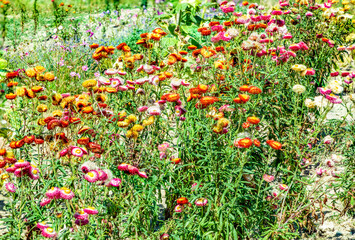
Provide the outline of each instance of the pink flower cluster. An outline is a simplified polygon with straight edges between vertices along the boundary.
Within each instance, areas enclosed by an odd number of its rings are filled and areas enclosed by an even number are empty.
[[[119,169],[117,170],[123,171],[132,175],[137,175],[142,178],[148,178],[147,174],[145,172],[139,171],[139,169],[138,168],[133,166],[129,164],[123,163],[121,163],[117,168]]]
[[[15,173],[13,174],[17,177],[27,176],[32,179],[35,180],[39,178],[39,169],[35,166],[30,164],[30,162],[21,160],[20,160],[13,165],[7,168],[6,171],[10,173]]]

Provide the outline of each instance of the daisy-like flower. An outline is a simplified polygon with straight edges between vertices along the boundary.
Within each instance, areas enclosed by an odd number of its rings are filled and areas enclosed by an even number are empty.
[[[169,147],[170,146],[169,143],[163,143],[158,146],[158,150],[161,152],[166,152],[166,151]]]
[[[71,151],[71,153],[72,155],[77,157],[81,157],[85,154],[87,154],[87,151],[82,148],[78,147],[73,147]]]
[[[117,170],[124,171],[128,171],[128,168],[129,164],[125,163],[121,163],[117,168],[119,169]]]
[[[168,240],[170,236],[168,235],[170,234],[165,233],[160,236],[160,240]]]
[[[301,94],[305,92],[306,88],[302,85],[296,84],[298,85],[294,85],[292,89],[295,93]]]
[[[111,69],[107,69],[104,73],[107,75],[114,75],[118,73],[119,72],[115,69],[109,68]]]
[[[42,230],[42,236],[46,237],[47,238],[54,238],[58,235],[57,234],[53,228],[48,227],[43,229]]]
[[[138,174],[141,178],[148,178],[147,174],[144,172],[139,171]]]
[[[179,204],[175,206],[174,211],[178,213],[182,212],[183,208],[183,206]]]
[[[16,168],[26,168],[30,166],[30,163],[27,161],[25,161],[21,159],[19,160],[14,164]]]
[[[263,178],[266,182],[272,182],[274,180],[274,176],[272,175],[265,174],[264,173]]]
[[[108,176],[106,172],[100,169],[97,170],[98,176],[98,180],[101,181],[105,181],[106,180]]]
[[[60,190],[60,197],[64,199],[70,200],[71,199],[75,196],[73,192],[69,189],[65,187],[62,187]]]
[[[89,219],[76,219],[75,222],[76,225],[81,226],[87,225],[89,223]]]
[[[128,168],[128,172],[133,175],[135,175],[139,173],[139,169],[138,168],[131,165],[129,165]]]
[[[87,207],[86,209],[85,207],[83,211],[88,214],[90,215],[94,215],[98,214],[98,210],[96,208],[92,207]]]
[[[327,135],[328,136],[324,137],[323,142],[325,144],[331,144],[335,141],[334,140],[331,136]]]
[[[59,199],[60,197],[60,189],[57,187],[53,187],[46,192],[46,196],[50,199]]]
[[[41,222],[37,223],[37,227],[40,229],[44,229],[49,227],[49,226],[46,221]]]
[[[95,170],[91,170],[93,171],[90,171],[84,175],[84,179],[85,179],[90,182],[94,182],[98,181],[99,175],[97,171]]]
[[[195,205],[198,206],[202,207],[203,206],[207,205],[208,201],[206,198],[199,198],[195,201]]]
[[[288,186],[285,184],[280,184],[279,187],[280,190],[284,190],[287,191],[288,190]]]
[[[39,179],[39,169],[34,166],[31,166],[29,169],[28,174],[30,178],[34,180]]]
[[[139,106],[137,110],[140,112],[144,112],[147,111],[148,107],[149,106],[141,106],[140,108]]]
[[[148,114],[153,116],[160,115],[161,115],[161,111],[160,107],[155,105],[156,106],[152,106],[147,109]]]
[[[12,183],[10,182],[6,183],[5,186],[6,190],[13,193],[16,192],[17,187]]]
[[[41,208],[42,207],[50,203],[51,201],[51,199],[47,198],[43,198],[40,203]]]
[[[74,214],[74,218],[80,220],[87,220],[89,217],[89,215],[85,212],[82,210],[79,211]]]
[[[117,187],[119,187],[122,181],[120,180],[122,179],[117,178],[113,178],[112,180],[111,178],[110,185],[110,186]]]

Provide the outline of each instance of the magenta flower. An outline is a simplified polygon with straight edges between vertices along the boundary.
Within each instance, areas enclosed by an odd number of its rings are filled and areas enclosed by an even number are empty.
[[[147,174],[144,172],[139,171],[138,174],[141,178],[148,178]]]
[[[168,235],[170,234],[165,233],[160,236],[160,240],[168,240],[170,236]]]
[[[98,181],[99,175],[97,171],[95,170],[93,170],[89,172],[84,175],[84,179],[85,179],[90,182],[94,182]]]
[[[10,183],[6,183],[5,186],[6,190],[10,192],[15,193],[17,188],[13,183],[9,182]]]
[[[89,223],[89,219],[76,219],[75,222],[76,225],[81,226],[87,225]]]
[[[169,143],[163,143],[158,146],[158,150],[161,152],[166,152],[167,148],[168,149],[170,145]]]
[[[280,184],[279,187],[280,191],[281,190],[287,191],[288,190],[288,186],[285,184]]]
[[[198,206],[202,207],[206,205],[207,205],[208,201],[206,198],[199,198],[195,201],[195,205]]]
[[[85,207],[83,211],[88,214],[90,215],[94,215],[98,214],[98,210],[96,208],[92,207],[87,207],[86,209]]]
[[[37,227],[40,229],[44,229],[49,227],[49,225],[44,221],[42,222],[37,223]]]
[[[140,112],[144,112],[147,111],[148,107],[149,106],[141,106],[140,108],[139,106],[137,110]]]
[[[57,187],[53,187],[46,192],[46,196],[50,199],[59,199],[60,197],[60,189]]]
[[[87,220],[89,216],[87,213],[81,210],[80,211],[75,213],[74,216],[75,219],[80,220]]]
[[[183,208],[183,206],[179,204],[175,206],[174,211],[178,213],[182,212]]]
[[[42,236],[44,236],[46,238],[54,238],[58,235],[57,234],[54,229],[53,229],[49,227],[42,229]]]
[[[264,173],[263,178],[266,182],[272,182],[274,180],[274,176],[272,175],[265,174]]]
[[[73,192],[69,189],[65,187],[62,187],[60,190],[60,197],[63,199],[65,199],[69,200],[73,198],[75,196]]]
[[[122,179],[117,178],[113,178],[110,182],[110,186],[117,187],[119,187],[122,181],[120,180]]]
[[[42,207],[50,203],[51,201],[51,199],[47,198],[43,198],[40,203],[41,208]]]
[[[85,71],[89,70],[88,69],[88,66],[84,65],[83,67],[82,65],[82,70]]]

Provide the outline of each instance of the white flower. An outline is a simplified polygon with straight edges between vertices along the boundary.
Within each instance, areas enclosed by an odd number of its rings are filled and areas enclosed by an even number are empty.
[[[316,107],[316,103],[312,100],[307,98],[305,101],[305,106],[308,108],[315,108]]]
[[[230,28],[227,30],[227,34],[233,38],[238,36],[239,34],[239,30],[235,28]]]
[[[294,85],[292,89],[295,93],[301,94],[305,92],[306,88],[302,85],[296,84],[298,85]]]
[[[328,136],[324,137],[323,142],[325,144],[331,144],[335,141],[334,140],[331,136],[327,135]]]
[[[325,97],[321,96],[318,96],[314,98],[314,101],[317,107],[321,108],[326,107],[329,103],[329,102]]]
[[[290,68],[295,71],[301,72],[306,70],[307,68],[305,65],[297,64],[294,65]]]
[[[344,158],[344,156],[335,154],[333,154],[332,153],[331,158],[334,162],[341,162]]]
[[[332,91],[333,93],[338,94],[342,93],[344,89],[342,86],[334,85],[330,85],[329,87]]]

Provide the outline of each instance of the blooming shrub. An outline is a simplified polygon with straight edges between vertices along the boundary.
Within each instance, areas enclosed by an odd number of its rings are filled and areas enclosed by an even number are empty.
[[[112,46],[108,42],[53,45],[50,50],[39,50],[26,55],[6,53],[1,63],[5,73],[3,78],[6,88],[2,96],[9,108],[4,115],[7,126],[0,148],[1,180],[10,199],[7,206],[10,216],[4,221],[8,228],[7,239],[36,239],[42,237],[64,239],[88,238],[103,239],[196,239],[295,238],[299,232],[311,232],[315,230],[315,211],[328,204],[329,189],[337,189],[334,199],[341,199],[344,204],[343,214],[354,209],[353,198],[354,185],[348,182],[353,170],[352,154],[354,147],[352,133],[354,123],[341,119],[326,122],[327,114],[351,95],[354,72],[339,70],[335,60],[351,53],[355,48],[353,43],[344,43],[352,23],[351,18],[339,24],[347,8],[335,9],[331,3],[317,4],[304,1],[280,1],[277,9],[267,9],[254,3],[243,2],[241,9],[232,2],[223,1],[219,6],[219,13],[208,20],[195,13],[197,7],[184,2],[177,6],[175,22],[167,15],[157,20],[161,26],[142,33],[135,43],[125,42]],[[348,165],[342,172],[336,169],[343,161]],[[188,21],[183,11],[196,14]],[[324,162],[320,157],[330,153],[334,154]],[[347,115],[353,120],[351,109],[347,109]],[[312,177],[306,176],[304,171],[311,171]]]

